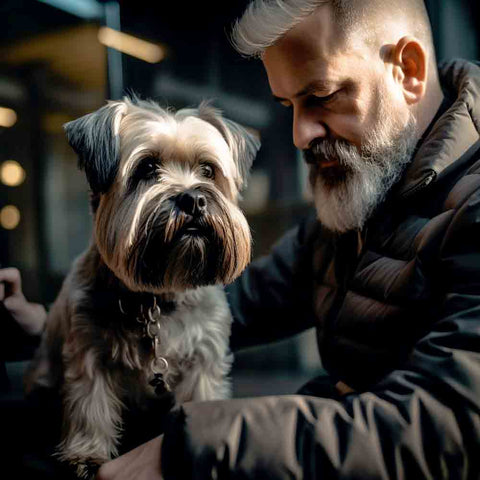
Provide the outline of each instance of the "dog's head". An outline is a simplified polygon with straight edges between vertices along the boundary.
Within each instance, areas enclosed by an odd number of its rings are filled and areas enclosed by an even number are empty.
[[[232,282],[250,261],[251,238],[246,219],[237,205],[240,190],[245,184],[253,160],[260,145],[257,139],[239,125],[222,117],[218,111],[203,103],[198,109],[186,109],[175,112],[163,109],[156,103],[133,98],[112,102],[94,112],[64,125],[68,140],[79,157],[79,166],[84,169],[92,191],[92,205],[95,219],[94,232],[96,244],[106,264],[131,290],[157,293],[183,290],[203,285]]]

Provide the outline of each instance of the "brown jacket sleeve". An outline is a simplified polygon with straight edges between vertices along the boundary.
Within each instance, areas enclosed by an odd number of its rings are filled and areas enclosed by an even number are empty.
[[[166,431],[162,456],[165,479],[289,479],[380,478],[429,479],[478,478],[480,438],[480,330],[478,297],[475,305],[464,303],[467,308],[462,317],[439,322],[436,329],[418,345],[413,359],[407,369],[394,372],[372,392],[348,395],[343,401],[301,396],[282,396],[187,404],[173,417]]]

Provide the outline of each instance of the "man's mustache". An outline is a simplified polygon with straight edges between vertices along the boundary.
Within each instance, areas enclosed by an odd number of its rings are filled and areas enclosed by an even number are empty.
[[[354,156],[356,154],[358,157],[358,151],[355,146],[342,139],[337,139],[333,140],[327,139],[316,139],[311,142],[310,146],[302,151],[304,160],[308,165],[315,165],[324,161],[336,161],[340,164],[347,164],[350,157]]]

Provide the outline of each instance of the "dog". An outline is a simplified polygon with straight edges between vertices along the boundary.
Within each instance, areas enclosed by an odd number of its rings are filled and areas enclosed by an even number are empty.
[[[57,454],[60,460],[70,464],[80,478],[91,478],[101,464],[118,455],[125,411],[132,405],[140,409],[154,398],[171,397],[173,406],[188,401],[223,399],[230,395],[229,371],[233,360],[227,345],[232,320],[223,286],[233,281],[248,264],[251,254],[251,235],[247,221],[237,203],[260,144],[256,137],[205,102],[195,109],[169,110],[150,100],[129,97],[119,101],[111,101],[96,111],[64,125],[68,141],[78,155],[79,167],[84,170],[91,190],[91,207],[94,224],[92,241],[87,249],[74,263],[50,311],[42,343],[27,378],[28,390],[44,386],[60,388],[63,402],[63,431]]]

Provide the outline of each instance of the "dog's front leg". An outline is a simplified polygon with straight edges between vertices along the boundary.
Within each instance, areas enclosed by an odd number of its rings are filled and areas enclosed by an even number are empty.
[[[231,382],[228,376],[233,359],[233,355],[226,355],[213,361],[211,358],[205,359],[203,355],[197,355],[195,359],[187,362],[188,367],[183,369],[182,380],[175,386],[175,395],[177,404],[190,401],[196,401],[217,400],[226,399],[231,397]]]
[[[93,478],[98,466],[117,455],[117,446],[122,427],[121,420],[122,403],[115,389],[116,382],[112,374],[102,367],[94,349],[73,353],[64,351],[67,360],[65,374],[64,405],[64,428],[63,439],[59,446],[59,458],[72,464],[80,478]]]

